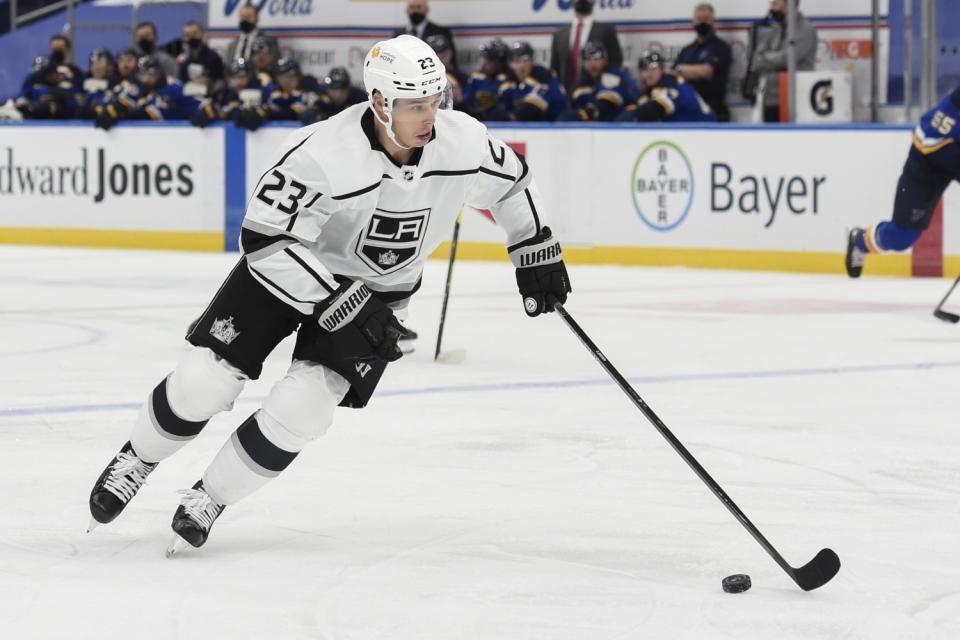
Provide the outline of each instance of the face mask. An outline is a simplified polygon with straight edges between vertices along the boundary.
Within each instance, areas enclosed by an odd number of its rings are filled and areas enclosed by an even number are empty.
[[[574,4],[574,8],[575,12],[583,14],[591,14],[593,9],[593,3],[588,0],[577,0]]]
[[[151,54],[155,49],[155,43],[152,39],[142,38],[137,41],[137,45],[141,50],[145,54]]]
[[[771,10],[770,15],[772,19],[778,22],[783,22],[786,16],[784,11],[777,11]]]
[[[411,23],[416,26],[422,23],[426,18],[426,13],[410,13],[409,16]]]
[[[60,64],[64,62],[65,58],[64,51],[57,49],[55,49],[50,51],[49,60],[52,64]]]
[[[242,33],[248,34],[253,31],[256,27],[255,23],[251,21],[244,20],[239,23],[239,28]]]
[[[198,49],[202,47],[203,43],[202,39],[198,38],[192,38],[187,41],[188,46],[193,49]]]
[[[705,23],[699,23],[694,26],[694,29],[699,36],[704,37],[712,33],[713,29],[712,25]]]

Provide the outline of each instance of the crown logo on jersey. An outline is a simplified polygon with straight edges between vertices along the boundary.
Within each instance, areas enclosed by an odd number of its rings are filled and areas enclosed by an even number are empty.
[[[389,249],[388,251],[380,253],[378,257],[378,264],[382,266],[392,266],[396,265],[399,259],[399,255],[395,252]]]
[[[213,337],[227,345],[231,344],[240,334],[233,325],[233,317],[231,316],[226,319],[216,319],[212,325],[209,332]]]

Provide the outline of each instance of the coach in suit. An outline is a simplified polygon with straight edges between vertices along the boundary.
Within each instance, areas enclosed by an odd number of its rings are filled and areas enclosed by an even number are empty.
[[[408,0],[407,7],[408,24],[404,27],[395,30],[394,37],[406,34],[415,36],[424,41],[429,37],[435,35],[444,35],[451,46],[453,65],[457,67],[457,54],[451,30],[436,24],[427,20],[429,9],[427,0]]]
[[[608,63],[611,68],[619,68],[623,62],[622,52],[614,25],[598,22],[592,17],[595,0],[575,0],[574,5],[574,18],[570,24],[562,27],[553,34],[551,49],[551,69],[556,73],[569,94],[577,84],[582,74],[581,51],[588,42],[598,42],[603,44],[608,54]]]
[[[240,34],[237,39],[230,42],[227,48],[225,60],[228,65],[237,59],[242,58],[250,60],[253,54],[253,44],[259,38],[265,38],[275,61],[281,57],[277,40],[262,33],[258,26],[259,15],[257,6],[252,4],[243,4],[238,11]]]

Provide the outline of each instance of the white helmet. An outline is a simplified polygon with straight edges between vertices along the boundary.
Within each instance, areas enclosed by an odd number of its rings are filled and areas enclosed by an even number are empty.
[[[402,148],[408,148],[397,140],[392,124],[392,111],[395,100],[427,97],[445,93],[447,85],[446,69],[432,48],[420,39],[410,35],[401,35],[392,39],[376,43],[368,53],[364,61],[363,76],[365,88],[372,102],[375,89],[383,96],[383,105],[387,120],[384,124],[391,140]]]

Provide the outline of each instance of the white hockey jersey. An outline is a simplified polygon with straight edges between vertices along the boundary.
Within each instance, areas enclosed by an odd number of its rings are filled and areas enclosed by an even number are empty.
[[[353,106],[330,119],[295,131],[261,178],[249,202],[242,228],[241,246],[253,276],[286,303],[306,314],[338,287],[334,274],[362,282],[388,302],[404,301],[418,288],[425,259],[442,241],[448,240],[462,205],[491,210],[499,226],[505,230],[508,246],[527,240],[541,231],[542,200],[523,158],[500,141],[489,136],[485,126],[468,115],[454,111],[438,111],[433,139],[412,157],[409,165],[400,166],[382,147],[376,137],[370,103]]]

